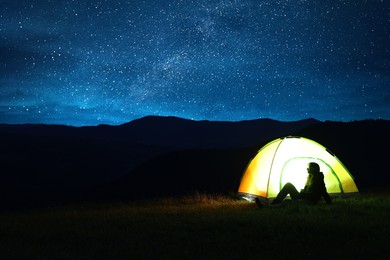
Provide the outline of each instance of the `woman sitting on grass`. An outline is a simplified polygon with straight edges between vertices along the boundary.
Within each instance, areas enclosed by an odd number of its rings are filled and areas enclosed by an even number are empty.
[[[304,189],[298,192],[294,185],[290,183],[285,184],[271,204],[272,205],[280,204],[289,193],[292,200],[303,200],[307,201],[311,203],[317,203],[323,196],[327,204],[331,204],[331,200],[329,194],[327,193],[324,181],[324,176],[322,172],[320,172],[320,168],[318,164],[313,162],[310,162],[307,169],[308,175]],[[258,197],[254,200],[259,208],[264,206]]]

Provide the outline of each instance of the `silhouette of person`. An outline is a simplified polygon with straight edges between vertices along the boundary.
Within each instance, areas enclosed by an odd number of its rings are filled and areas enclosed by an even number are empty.
[[[286,183],[272,202],[271,205],[275,205],[281,203],[288,194],[292,200],[302,200],[306,201],[310,203],[317,203],[322,197],[325,199],[326,203],[331,204],[331,200],[326,188],[324,181],[324,176],[322,172],[320,172],[320,168],[318,164],[314,162],[310,162],[307,169],[308,175],[305,185],[304,189],[299,192],[294,185],[290,183]],[[258,197],[255,200],[258,207],[263,207],[263,205]]]

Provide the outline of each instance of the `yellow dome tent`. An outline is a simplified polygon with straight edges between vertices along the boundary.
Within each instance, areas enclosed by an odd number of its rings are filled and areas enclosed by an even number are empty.
[[[303,189],[307,176],[307,164],[310,162],[315,162],[319,164],[321,172],[323,172],[326,187],[329,194],[352,193],[358,193],[358,189],[351,174],[336,156],[320,144],[312,140],[306,138],[289,136],[289,137],[280,138],[270,142],[260,149],[256,156],[250,162],[242,177],[238,192],[243,198],[252,199],[257,196],[264,199],[275,198],[283,185],[289,182],[293,184],[298,190]]]

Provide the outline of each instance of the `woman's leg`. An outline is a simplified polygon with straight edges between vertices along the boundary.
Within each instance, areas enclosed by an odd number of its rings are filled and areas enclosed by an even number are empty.
[[[300,198],[300,194],[299,193],[293,184],[289,183],[286,183],[280,191],[275,199],[271,204],[276,204],[282,202],[285,197],[290,194],[291,198],[294,199],[298,199]]]

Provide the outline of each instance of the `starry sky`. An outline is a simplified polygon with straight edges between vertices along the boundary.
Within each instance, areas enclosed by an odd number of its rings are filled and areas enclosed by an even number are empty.
[[[0,123],[29,123],[64,124],[77,126],[105,124],[118,125],[148,115],[175,116],[197,120],[214,120],[235,121],[262,118],[290,121],[312,117],[321,120],[347,121],[369,119],[390,119],[390,1],[382,0],[208,0],[136,0],[127,1],[105,0],[0,0]]]

